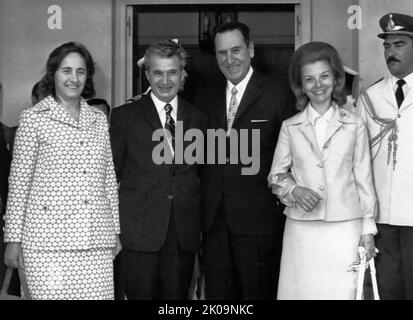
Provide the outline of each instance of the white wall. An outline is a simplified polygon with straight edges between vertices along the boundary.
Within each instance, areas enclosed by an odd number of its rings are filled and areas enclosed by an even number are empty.
[[[3,49],[4,51],[3,44],[3,40],[4,36],[3,29],[1,22],[2,21],[4,20],[4,13],[3,4],[4,0],[0,0],[0,84],[3,88],[3,63],[2,65],[3,57]],[[0,90],[0,115],[2,114],[3,106],[3,90]]]
[[[3,38],[0,57],[0,69],[4,92],[2,113],[1,118],[2,122],[9,126],[17,125],[20,112],[30,105],[30,97],[32,86],[42,77],[48,55],[56,47],[66,42],[74,40],[83,43],[90,51],[96,63],[95,85],[98,97],[106,98],[110,104],[111,98],[112,49],[112,4],[111,0],[10,0],[1,0],[3,5],[2,12],[3,16],[0,22],[0,28],[3,32]],[[62,30],[49,30],[47,22],[49,17],[47,10],[50,5],[59,5],[62,9]]]
[[[388,13],[401,13],[413,16],[413,0],[360,0],[360,4],[362,9],[363,24],[360,33],[360,42],[359,46],[360,54],[360,71],[361,75],[360,88],[369,86],[381,78],[389,75],[389,73],[384,59],[383,40],[377,37],[377,34],[382,31],[379,25],[379,19],[384,15]]]
[[[355,52],[353,47],[358,45],[354,40],[356,36],[357,30],[350,30],[348,27],[348,19],[350,15],[347,12],[348,8],[355,2],[351,0],[313,0],[312,13],[312,41],[321,41],[329,43],[335,47],[339,53],[342,59],[344,64],[351,68],[356,69],[358,68],[358,62],[357,49]],[[376,0],[367,0],[372,2]]]

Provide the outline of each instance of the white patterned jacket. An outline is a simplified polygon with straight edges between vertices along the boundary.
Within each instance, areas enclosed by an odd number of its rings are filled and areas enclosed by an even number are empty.
[[[40,250],[78,250],[94,248],[111,248],[115,246],[116,234],[120,234],[118,207],[118,196],[106,116],[100,110],[89,106],[83,99],[81,102],[80,115],[78,124],[53,97],[49,96],[34,106],[22,112],[17,132],[9,181],[9,192],[5,220],[5,242],[22,242],[22,248]]]

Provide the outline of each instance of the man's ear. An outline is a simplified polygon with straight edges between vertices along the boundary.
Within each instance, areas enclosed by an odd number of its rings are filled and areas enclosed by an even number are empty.
[[[250,52],[250,57],[253,58],[254,56],[254,44],[251,40],[248,47],[249,54]]]
[[[149,73],[147,69],[146,68],[145,73],[146,78],[150,83],[149,74]]]

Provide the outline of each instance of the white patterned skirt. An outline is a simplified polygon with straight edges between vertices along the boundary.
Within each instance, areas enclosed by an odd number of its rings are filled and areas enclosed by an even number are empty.
[[[361,220],[359,219],[349,221],[335,222],[311,221],[300,221],[287,218],[284,233],[280,275],[277,299],[284,300],[351,300],[355,298],[358,273],[346,271],[348,267],[358,260],[357,250],[361,232]]]
[[[40,251],[23,249],[23,254],[26,277],[29,291],[32,299],[37,300],[114,300],[113,270],[112,249],[104,249],[61,251]]]

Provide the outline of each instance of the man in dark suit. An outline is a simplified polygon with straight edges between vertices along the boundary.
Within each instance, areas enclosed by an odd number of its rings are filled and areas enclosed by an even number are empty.
[[[217,28],[215,36],[215,50],[219,69],[225,77],[222,82],[200,89],[194,104],[208,115],[208,129],[224,129],[227,133],[226,164],[209,164],[205,166],[202,181],[203,211],[203,250],[205,261],[205,290],[207,299],[275,299],[276,295],[284,220],[282,207],[267,185],[267,179],[270,169],[281,123],[290,114],[286,101],[288,94],[287,89],[260,74],[251,68],[251,60],[254,56],[254,46],[249,36],[249,28],[241,23],[227,23]],[[247,151],[252,157],[251,165],[246,165],[241,163]],[[248,142],[242,135],[241,131],[248,132]],[[249,166],[250,172],[244,170]],[[234,148],[234,140],[238,146]]]
[[[116,173],[119,182],[121,241],[123,247],[121,261],[125,292],[127,299],[187,299],[193,268],[195,253],[199,248],[201,229],[201,197],[197,163],[189,164],[186,160],[178,161],[181,152],[192,142],[184,141],[178,132],[183,128],[184,134],[188,129],[206,130],[206,120],[200,111],[177,96],[185,76],[186,53],[180,45],[172,41],[165,41],[150,46],[145,53],[145,73],[151,87],[151,92],[140,99],[114,109],[111,116],[111,139]],[[165,133],[163,142],[156,141],[155,135]],[[160,144],[165,148],[157,155]],[[165,161],[160,163],[162,156]]]

